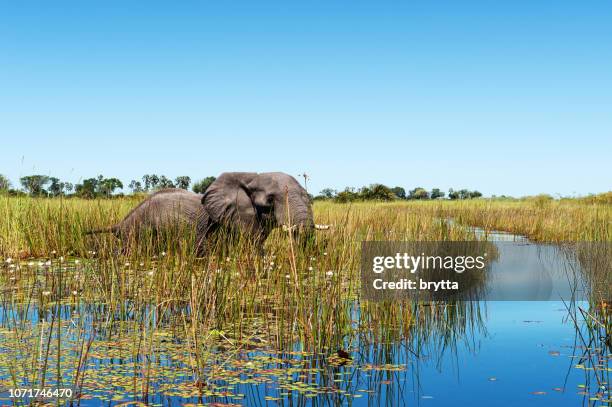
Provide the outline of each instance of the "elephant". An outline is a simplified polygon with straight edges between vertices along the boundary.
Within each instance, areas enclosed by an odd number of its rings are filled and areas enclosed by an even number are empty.
[[[247,236],[261,246],[273,229],[280,226],[291,233],[301,236],[311,236],[317,225],[314,224],[313,214],[309,195],[296,179],[289,175],[281,172],[258,173],[250,172],[224,172],[201,195],[181,189],[165,189],[154,193],[132,210],[122,221],[110,227],[91,231],[87,233],[99,233],[110,232],[122,239],[133,237],[137,238],[146,230],[160,233],[179,224],[191,227],[196,233],[196,250],[202,253],[207,237],[222,228]]]
[[[263,242],[275,227],[281,226],[286,230],[304,236],[309,236],[315,228],[312,209],[309,195],[296,179],[289,175],[281,172],[256,173],[240,172],[228,172],[222,174],[207,188],[202,198],[202,203],[213,225],[227,226],[244,234],[252,236],[256,241]]]
[[[148,233],[158,234],[163,231],[165,232],[177,227],[196,231],[196,249],[200,249],[209,226],[209,217],[201,202],[202,194],[197,194],[183,189],[173,188],[158,190],[148,197],[126,215],[123,220],[116,224],[106,228],[90,230],[87,234],[106,233],[112,233],[117,237],[125,241],[131,238],[138,240]]]

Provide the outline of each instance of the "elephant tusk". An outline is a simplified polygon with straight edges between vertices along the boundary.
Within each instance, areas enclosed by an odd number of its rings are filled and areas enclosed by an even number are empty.
[[[318,230],[328,230],[330,227],[330,225],[316,224],[315,225],[315,229]]]

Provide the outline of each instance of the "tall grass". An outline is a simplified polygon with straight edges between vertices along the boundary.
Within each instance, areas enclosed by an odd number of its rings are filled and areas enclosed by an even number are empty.
[[[564,200],[560,201],[535,199],[533,200],[505,202],[482,200],[451,202],[443,202],[438,205],[440,216],[453,218],[461,224],[481,227],[487,231],[494,230],[500,230],[526,236],[532,240],[544,242],[579,241],[612,241],[612,204],[586,203],[582,200]]]
[[[336,225],[333,235],[336,246],[351,241],[363,239],[392,239],[443,240],[457,238],[458,231],[436,224],[435,219],[452,218],[462,224],[481,227],[487,230],[501,230],[523,235],[538,241],[612,241],[612,205],[595,203],[583,200],[566,200],[558,201],[533,199],[524,201],[496,201],[484,200],[338,204],[327,202],[318,202],[313,206],[317,222]],[[98,243],[101,253],[109,252],[119,243],[109,236],[92,238],[85,235],[86,231],[116,223],[138,203],[138,198],[127,198],[110,200],[54,199],[34,199],[26,197],[0,196],[0,255],[26,258],[30,257],[45,256],[54,251],[64,250],[64,254],[86,256]]]
[[[121,242],[111,235],[86,236],[85,231],[116,223],[138,202],[128,199],[96,201],[0,197],[0,255],[4,257],[0,272],[0,343],[2,364],[14,385],[69,382],[77,389],[91,386],[92,375],[109,367],[96,362],[109,357],[129,361],[130,374],[121,376],[123,389],[146,399],[169,369],[188,370],[191,385],[185,390],[201,396],[211,391],[211,383],[227,374],[227,367],[236,363],[237,355],[252,349],[280,352],[305,352],[324,359],[340,350],[368,349],[369,344],[403,342],[417,356],[425,345],[431,355],[451,348],[480,326],[480,308],[476,303],[428,304],[402,302],[389,304],[359,303],[359,248],[362,240],[468,240],[475,237],[462,223],[518,233],[540,240],[611,240],[609,228],[612,212],[609,206],[551,202],[545,204],[477,201],[465,202],[415,202],[336,204],[322,201],[314,205],[315,222],[333,225],[328,232],[321,232],[314,243],[298,247],[281,231],[274,231],[265,244],[265,255],[247,239],[238,236],[228,248],[224,235],[210,241],[206,257],[198,258],[193,250],[193,234],[181,233],[161,239],[153,235],[138,242]]]

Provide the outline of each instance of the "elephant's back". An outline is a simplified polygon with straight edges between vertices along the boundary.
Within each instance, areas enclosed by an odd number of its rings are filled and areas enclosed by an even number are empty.
[[[202,195],[181,189],[166,189],[154,193],[142,202],[127,215],[123,223],[126,228],[137,228],[150,227],[155,228],[166,227],[182,223],[189,225],[197,225],[199,229],[201,223],[205,221],[205,212],[201,202]]]

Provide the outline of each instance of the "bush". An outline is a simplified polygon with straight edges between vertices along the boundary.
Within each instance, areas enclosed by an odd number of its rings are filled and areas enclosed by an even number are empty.
[[[212,176],[210,176],[194,183],[192,188],[193,192],[201,194],[205,192],[208,187],[216,180],[216,177]]]
[[[391,201],[397,199],[396,194],[388,187],[382,184],[372,184],[368,187],[364,187],[360,190],[359,194],[359,198],[365,200]]]

